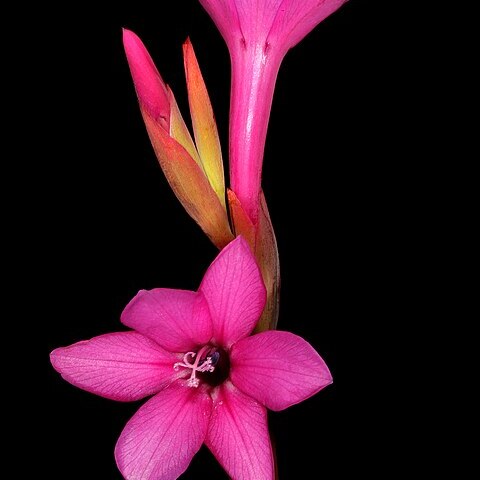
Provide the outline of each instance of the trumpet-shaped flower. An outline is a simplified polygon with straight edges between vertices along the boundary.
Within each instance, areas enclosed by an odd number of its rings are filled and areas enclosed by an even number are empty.
[[[347,0],[199,0],[217,25],[229,48],[232,66],[232,77],[230,115],[230,140],[229,151],[231,187],[253,224],[256,224],[259,213],[261,173],[265,141],[274,88],[278,71],[284,56],[288,50],[300,41],[319,23],[343,4]]]
[[[137,35],[125,29],[123,33],[123,43],[136,90],[143,118],[151,141],[160,164],[171,187],[186,210],[218,247],[222,248],[233,238],[229,225],[225,202],[224,172],[220,145],[217,128],[208,94],[191,44],[188,39],[184,46],[184,61],[195,142],[193,141],[182,117],[172,92],[162,79],[145,47]]]
[[[195,454],[204,442],[232,478],[239,480],[271,480],[274,474],[272,452],[267,426],[266,408],[278,411],[304,400],[332,382],[330,372],[318,353],[303,339],[289,332],[269,331],[249,336],[265,305],[265,289],[258,267],[246,242],[240,236],[223,249],[207,271],[197,292],[162,289],[139,292],[122,313],[121,321],[133,331],[102,335],[52,352],[51,359],[53,366],[69,382],[90,392],[119,401],[131,401],[153,395],[128,422],[116,445],[115,456],[119,469],[127,480],[162,480],[175,479],[185,471]]]

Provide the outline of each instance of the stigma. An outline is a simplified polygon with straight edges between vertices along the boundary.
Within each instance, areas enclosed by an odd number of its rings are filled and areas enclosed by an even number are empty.
[[[218,353],[213,351],[213,354],[202,358],[207,351],[212,349],[209,345],[202,347],[198,353],[194,352],[187,352],[183,357],[183,362],[176,362],[173,367],[177,372],[181,367],[193,370],[187,383],[187,386],[195,388],[199,387],[200,380],[196,377],[197,372],[201,373],[206,372],[214,372],[216,363],[218,359]]]

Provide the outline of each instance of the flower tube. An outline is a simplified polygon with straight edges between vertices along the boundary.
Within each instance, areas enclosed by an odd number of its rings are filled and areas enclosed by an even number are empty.
[[[230,136],[229,154],[231,187],[253,224],[257,223],[260,206],[261,176],[266,135],[276,78],[281,63],[287,51],[303,39],[315,26],[341,6],[347,0],[200,0],[200,2],[213,19],[225,40],[230,51],[232,74],[230,117]]]

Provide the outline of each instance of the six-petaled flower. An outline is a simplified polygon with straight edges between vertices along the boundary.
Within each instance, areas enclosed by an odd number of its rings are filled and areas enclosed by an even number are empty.
[[[281,331],[268,331],[249,337],[264,308],[266,295],[260,272],[247,244],[241,236],[223,249],[207,271],[197,292],[163,289],[139,292],[122,313],[121,322],[134,330],[103,335],[52,351],[51,358],[53,366],[69,382],[90,392],[119,401],[131,401],[155,395],[144,404],[127,424],[116,445],[115,455],[118,466],[127,480],[162,480],[175,479],[185,471],[195,454],[204,442],[232,478],[240,480],[271,480],[274,475],[272,451],[267,427],[266,408],[278,411],[304,400],[332,382],[328,367],[309,343],[294,334]]]

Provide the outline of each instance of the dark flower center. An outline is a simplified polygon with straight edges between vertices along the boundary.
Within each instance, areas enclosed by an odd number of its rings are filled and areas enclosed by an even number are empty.
[[[209,345],[205,345],[197,352],[187,352],[183,357],[183,361],[175,363],[173,367],[177,371],[181,367],[192,370],[187,385],[194,388],[198,387],[201,381],[206,383],[211,386],[217,386],[224,382],[229,377],[230,365],[229,356],[225,350],[219,347]]]
[[[219,385],[225,381],[228,378],[230,369],[230,362],[228,353],[220,347],[214,347],[214,351],[207,356],[211,358],[211,363],[215,370],[211,371],[199,372],[196,376],[209,385],[214,387]]]

